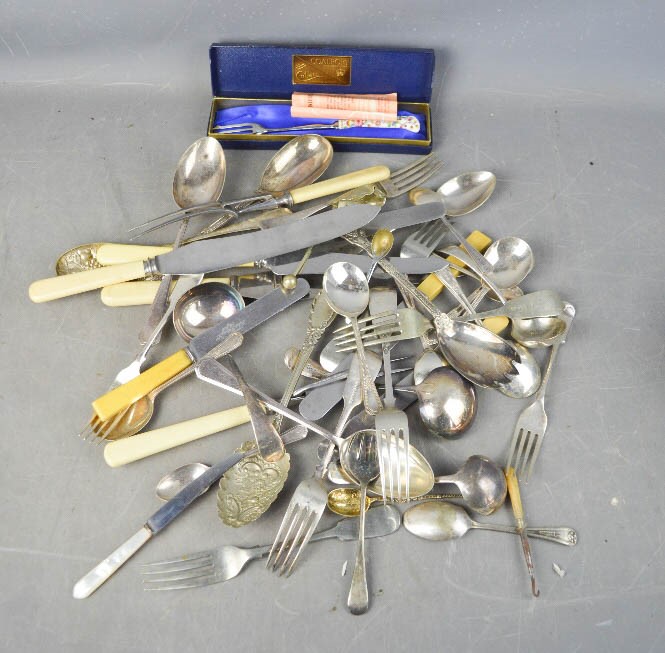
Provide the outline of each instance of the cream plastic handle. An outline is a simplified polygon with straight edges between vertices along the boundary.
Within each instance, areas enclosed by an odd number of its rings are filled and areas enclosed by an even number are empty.
[[[152,304],[155,295],[159,286],[160,281],[133,281],[116,284],[102,288],[100,295],[102,301],[106,306],[113,307],[118,307],[144,305],[148,305]],[[228,284],[231,280],[228,278],[210,278],[205,280],[201,283],[214,282],[220,282]]]
[[[41,280],[32,283],[29,288],[29,297],[33,302],[38,303],[50,301],[126,281],[143,278],[145,274],[143,261],[135,261],[120,265],[103,267]]]
[[[290,194],[295,205],[307,201],[353,189],[364,185],[382,181],[388,179],[390,175],[390,170],[385,166],[374,166],[337,177],[329,179],[300,188],[291,190]]]
[[[167,246],[151,246],[104,243],[97,248],[96,260],[103,266],[115,265],[132,261],[143,260],[167,253],[171,251],[173,247]]]
[[[249,414],[245,406],[240,406],[151,431],[147,431],[130,437],[110,442],[104,448],[104,458],[109,467],[118,467],[176,447],[181,445],[234,427],[249,422]]]

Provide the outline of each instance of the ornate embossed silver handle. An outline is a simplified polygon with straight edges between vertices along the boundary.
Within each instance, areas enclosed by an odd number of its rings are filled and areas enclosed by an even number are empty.
[[[334,319],[336,314],[327,303],[324,292],[320,291],[313,300],[310,312],[308,326],[303,344],[295,361],[286,387],[280,400],[281,405],[288,405],[302,373],[316,345]],[[283,418],[283,415],[277,415],[275,422],[275,427],[279,432]]]
[[[577,543],[577,533],[574,528],[561,526],[562,527],[528,527],[525,529],[528,536],[550,541],[568,546],[575,546]]]
[[[391,276],[400,289],[403,295],[408,295],[416,302],[420,304],[435,320],[440,319],[446,320],[451,319],[441,311],[420,291],[410,282],[407,276],[402,273],[387,259],[382,259],[378,264],[385,272]],[[354,231],[342,237],[348,242],[361,248],[371,256],[371,243],[363,231]]]

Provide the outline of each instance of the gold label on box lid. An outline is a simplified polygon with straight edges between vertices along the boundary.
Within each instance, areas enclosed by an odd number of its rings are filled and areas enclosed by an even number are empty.
[[[341,85],[349,86],[351,82],[351,56],[309,55],[293,55],[292,66],[292,84]]]

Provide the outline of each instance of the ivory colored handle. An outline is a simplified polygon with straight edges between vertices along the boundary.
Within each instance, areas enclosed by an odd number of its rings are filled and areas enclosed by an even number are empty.
[[[104,450],[104,458],[109,467],[118,467],[176,447],[212,434],[227,430],[249,421],[249,414],[245,405],[168,426],[107,443]]]
[[[511,503],[512,508],[518,527],[524,527],[524,513],[519,485],[514,467],[509,467],[505,472],[507,488]]]
[[[29,297],[35,304],[61,298],[100,288],[122,282],[141,278],[145,276],[143,261],[135,261],[120,265],[98,268],[36,281],[29,286]]]
[[[115,265],[123,263],[151,258],[171,251],[173,247],[167,246],[151,246],[104,243],[97,250],[96,259],[102,266]]]
[[[296,204],[338,193],[372,183],[382,181],[389,178],[390,174],[390,170],[385,166],[375,166],[319,182],[300,188],[291,190],[290,193],[294,204]]]
[[[155,295],[159,286],[160,281],[132,281],[113,285],[102,288],[100,295],[102,302],[107,306],[118,307],[144,305],[148,305],[152,304]],[[228,283],[231,281],[227,278],[212,278],[208,279],[204,279],[203,283],[210,282],[219,282]]]
[[[183,348],[167,358],[143,372],[137,377],[124,384],[117,387],[93,401],[92,406],[95,413],[103,421],[109,419],[135,402],[163,383],[191,365],[192,361]]]

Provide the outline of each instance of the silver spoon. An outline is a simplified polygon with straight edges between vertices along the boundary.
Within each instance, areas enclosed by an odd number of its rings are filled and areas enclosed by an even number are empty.
[[[156,486],[156,496],[163,501],[168,501],[181,491],[184,487],[197,478],[211,467],[203,463],[188,463],[163,476]]]
[[[460,469],[454,474],[436,477],[428,461],[415,447],[409,446],[410,479],[409,496],[412,498],[424,495],[431,491],[435,483],[451,483],[457,485],[464,501],[470,509],[481,514],[488,515],[497,510],[505,501],[507,490],[505,477],[500,467],[484,456],[475,455],[468,458]],[[372,494],[381,495],[380,483],[373,482],[369,488]]]
[[[444,200],[446,213],[450,217],[455,217],[465,215],[475,210],[484,204],[493,193],[496,186],[496,177],[491,171],[469,171],[461,174],[447,181],[436,191],[420,188],[413,189],[409,194],[409,198],[414,205]]]
[[[510,397],[519,399],[528,397],[534,394],[539,388],[541,381],[541,371],[537,361],[524,346],[517,342],[513,344],[519,355],[519,360],[514,363],[518,373],[506,382],[498,385],[497,390],[503,394]]]
[[[178,334],[187,342],[209,328],[214,326],[241,310],[245,307],[244,299],[236,289],[224,283],[211,281],[196,286],[182,295],[176,304],[173,314],[173,323]]]
[[[540,317],[536,318],[517,318],[512,320],[511,333],[512,338],[524,346],[530,348],[539,348],[552,346],[560,337],[564,332],[566,328],[566,322],[559,317]]]
[[[227,207],[238,211],[258,201],[264,200],[272,195],[277,195],[299,187],[308,185],[320,177],[327,169],[331,162],[333,154],[332,146],[328,140],[318,135],[310,134],[299,136],[292,139],[276,152],[265,167],[255,197],[245,199],[239,202],[226,202]],[[222,215],[202,231],[202,234],[209,234],[217,229],[236,215]]]
[[[359,315],[365,311],[369,302],[369,287],[367,279],[360,268],[347,262],[339,262],[330,266],[323,275],[323,289],[330,307],[339,314],[348,318],[353,327],[361,373],[362,397],[365,408],[370,414],[374,414],[381,408],[381,400],[369,372],[363,344],[357,319]]]
[[[224,186],[226,175],[226,162],[224,152],[219,142],[212,137],[204,137],[197,140],[188,147],[179,159],[174,176],[172,188],[173,197],[177,205],[182,209],[218,200]],[[143,345],[150,337],[154,338],[153,344],[157,344],[161,336],[161,331],[153,335],[168,308],[168,304],[172,275],[164,275],[161,280],[151,306],[148,317],[139,334],[139,340]],[[184,239],[188,224],[188,218],[185,218],[180,226],[173,244],[173,249],[178,248]]]
[[[395,390],[417,393],[420,418],[424,425],[431,433],[449,438],[457,438],[462,436],[470,426],[475,418],[477,406],[477,399],[474,386],[453,369],[449,367],[440,367],[433,369],[418,385],[395,387]]]
[[[403,521],[405,528],[411,533],[421,538],[436,541],[447,541],[460,538],[472,529],[479,529],[519,535],[517,527],[485,523],[479,523],[471,519],[463,507],[448,502],[428,501],[412,507],[404,512]],[[526,527],[527,536],[542,539],[568,546],[574,546],[577,542],[577,534],[575,530],[569,527]]]
[[[366,575],[364,538],[365,534],[365,501],[368,484],[380,474],[380,466],[375,432],[371,429],[354,433],[345,440],[340,453],[340,461],[344,469],[360,486],[360,498],[361,508],[359,520],[359,530],[358,545],[354,570],[347,602],[347,606],[352,614],[362,614],[368,611],[369,605],[369,600]]]

